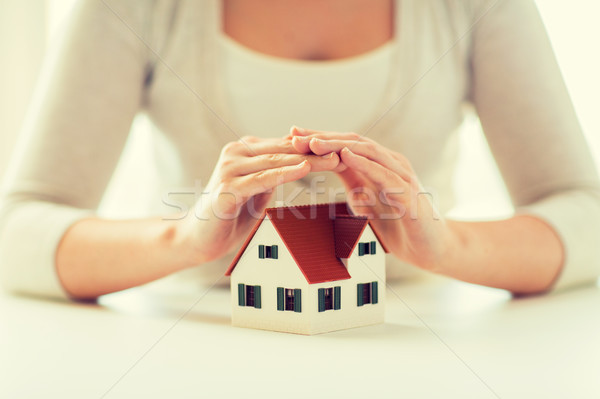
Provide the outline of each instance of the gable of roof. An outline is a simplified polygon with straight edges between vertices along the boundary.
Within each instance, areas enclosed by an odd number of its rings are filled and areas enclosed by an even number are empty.
[[[334,227],[335,253],[337,258],[348,258],[354,249],[358,241],[358,240],[368,223],[367,217],[354,217],[340,216],[333,221]]]
[[[322,205],[291,208],[276,208],[269,211],[267,215],[282,238],[291,255],[306,278],[309,284],[347,279],[351,278],[345,265],[335,256],[334,222],[336,215],[336,207],[331,207],[327,204]]]
[[[333,203],[329,204],[309,205],[302,206],[271,208],[266,209],[248,237],[225,274],[230,275],[265,217],[269,219],[309,284],[347,279],[351,278],[347,269],[339,258],[346,258],[351,254],[368,222],[367,217],[353,216],[346,203]]]

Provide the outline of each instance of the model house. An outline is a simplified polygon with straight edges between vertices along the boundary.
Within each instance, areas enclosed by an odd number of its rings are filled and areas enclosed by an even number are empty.
[[[384,322],[385,266],[385,249],[367,218],[352,215],[345,203],[268,208],[255,226],[225,274],[231,276],[232,298],[232,323],[236,326],[248,327],[304,334],[314,334]]]

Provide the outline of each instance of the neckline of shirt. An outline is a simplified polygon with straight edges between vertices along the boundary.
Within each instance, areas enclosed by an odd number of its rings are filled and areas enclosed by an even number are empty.
[[[395,44],[395,39],[391,39],[379,46],[371,50],[354,56],[327,60],[305,60],[280,57],[260,52],[243,45],[220,30],[219,32],[218,39],[223,46],[239,54],[247,59],[266,64],[276,65],[282,67],[288,66],[315,69],[324,69],[333,67],[337,68],[345,66],[352,66],[366,63],[383,58],[388,57],[392,54]]]
[[[301,69],[306,73],[313,72],[317,73],[333,71],[337,68],[325,68],[319,65],[331,64],[341,68],[337,63],[350,65],[350,69],[355,68],[351,58],[326,61],[306,61],[289,59],[267,55],[256,51],[247,49],[241,44],[230,38],[219,38],[224,36],[222,22],[222,0],[211,0],[200,3],[207,6],[203,11],[206,17],[205,36],[207,54],[212,55],[207,58],[206,70],[215,74],[216,79],[211,79],[208,89],[213,102],[214,113],[228,115],[228,108],[224,93],[226,84],[223,80],[222,71],[223,54],[236,47],[242,47],[234,54],[247,56],[249,62],[253,62],[258,65],[266,60],[264,67],[274,70],[273,66],[278,66],[282,69]],[[395,21],[393,38],[383,46],[390,46],[390,72],[386,92],[377,107],[383,112],[356,131],[361,134],[371,132],[376,126],[387,122],[383,121],[388,113],[414,85],[405,77],[411,73],[413,55],[411,48],[406,45],[412,42],[414,34],[414,5],[412,0],[395,0],[394,13]],[[238,127],[232,121],[226,126],[231,130],[236,131]],[[234,42],[227,44],[228,39]],[[387,50],[383,49],[384,55]]]

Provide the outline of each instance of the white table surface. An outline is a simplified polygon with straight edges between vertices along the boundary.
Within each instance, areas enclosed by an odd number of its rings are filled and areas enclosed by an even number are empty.
[[[310,398],[314,397],[477,398],[600,398],[600,287],[592,286],[549,296],[513,299],[505,292],[466,284],[436,277],[407,283],[393,283],[386,290],[386,324],[312,336],[306,336],[230,327],[230,290],[223,288],[210,288],[203,297],[200,291],[175,294],[156,293],[141,289],[106,296],[97,304],[57,302],[0,294],[0,398],[92,398],[237,397]]]

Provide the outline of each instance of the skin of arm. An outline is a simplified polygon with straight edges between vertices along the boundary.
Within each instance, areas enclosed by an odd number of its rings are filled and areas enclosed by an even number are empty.
[[[149,282],[190,266],[192,257],[184,239],[178,232],[178,221],[167,221],[159,219],[153,219],[122,221],[113,221],[98,219],[84,219],[74,224],[65,234],[59,245],[56,256],[56,267],[61,284],[72,299],[90,299],[105,294],[129,288]]]
[[[230,143],[224,147],[207,187],[208,197],[199,201],[194,210],[178,220],[149,219],[126,221],[113,221],[97,219],[85,219],[76,223],[66,232],[57,249],[56,260],[57,273],[63,287],[72,299],[90,299],[105,294],[141,285],[180,270],[205,263],[221,257],[233,249],[245,237],[268,202],[273,188],[281,184],[302,178],[312,171],[334,170],[340,162],[336,152],[320,156],[295,153],[290,140],[245,137],[238,141]]]
[[[564,249],[562,243],[554,229],[537,217],[526,215],[517,215],[505,220],[482,222],[447,221],[451,239],[448,252],[434,271],[465,281],[477,284],[506,289],[515,294],[525,294],[542,293],[550,289],[553,282],[557,279],[564,263]]]
[[[517,294],[541,293],[548,290],[560,271],[564,261],[564,250],[556,232],[542,220],[528,215],[518,215],[506,220],[483,222],[463,222],[443,219],[433,207],[430,195],[424,195],[415,172],[405,157],[355,133],[322,132],[294,127],[290,135],[293,145],[299,153],[325,154],[332,152],[339,152],[341,162],[335,169],[347,188],[349,203],[356,213],[369,216],[390,252],[402,260],[427,270],[468,282],[508,290]]]

